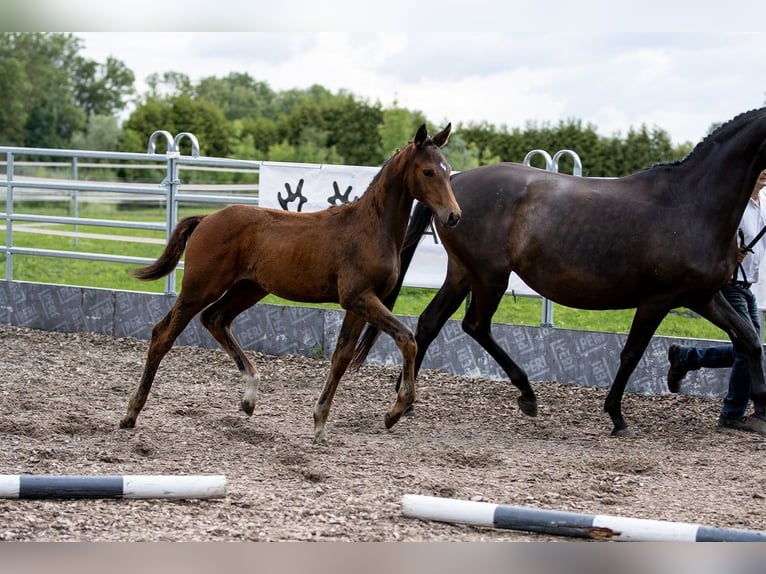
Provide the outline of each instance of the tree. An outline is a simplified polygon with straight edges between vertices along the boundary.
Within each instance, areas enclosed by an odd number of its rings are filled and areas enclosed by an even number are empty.
[[[403,148],[414,135],[419,126],[426,122],[421,112],[415,112],[399,107],[395,102],[392,108],[382,110],[382,121],[378,127],[378,131],[381,142],[381,150],[384,156],[389,157],[397,150]]]
[[[328,144],[335,147],[348,164],[372,166],[379,165],[388,157],[381,149],[381,143],[378,127],[382,121],[382,111],[379,104],[370,104],[364,101],[358,100],[351,94],[341,92],[335,100],[324,108],[323,112],[329,125],[329,131]]]
[[[220,108],[227,120],[232,121],[250,118],[264,118],[275,119],[277,115],[274,109],[276,94],[266,83],[256,81],[246,73],[232,73],[223,78],[211,77],[202,78],[194,89],[196,96],[202,99],[206,99]]]
[[[444,154],[453,170],[458,171],[462,171],[480,166],[480,153],[476,144],[472,142],[468,144],[458,132],[450,136],[448,145],[444,149]]]
[[[74,82],[75,102],[85,111],[88,116],[97,115],[116,115],[126,107],[131,97],[135,95],[134,80],[134,74],[120,61],[108,56],[106,63],[102,64],[81,58],[76,59],[74,67]]]
[[[671,141],[667,133],[659,128],[648,129],[643,123],[639,129],[630,129],[625,140],[622,157],[626,160],[621,175],[650,167],[657,163],[675,159]]]
[[[230,143],[231,126],[225,119],[220,109],[206,100],[197,100],[186,94],[163,98],[150,98],[135,109],[125,123],[124,128],[125,135],[121,147],[123,151],[144,152],[148,141],[152,133],[158,130],[166,130],[174,136],[182,132],[189,132],[195,135],[199,142],[201,155],[207,155],[217,157],[227,157],[230,153]],[[190,150],[182,148],[181,152],[188,155]],[[181,146],[188,146],[188,140],[184,139]]]
[[[26,133],[26,125],[29,114],[28,103],[31,97],[33,87],[25,68],[24,62],[3,51],[4,46],[0,45],[0,102],[0,142],[4,145],[23,145],[27,142]]]
[[[0,127],[3,143],[26,146],[59,148],[66,147],[72,134],[76,131],[85,129],[86,113],[77,104],[74,92],[73,70],[76,66],[79,41],[69,34],[19,33],[12,32],[0,35],[0,60],[2,69],[0,93],[13,99],[4,101],[2,107],[9,106],[13,113],[18,113],[20,106],[24,109],[19,120],[11,120],[7,127]],[[8,85],[19,81],[17,86]]]
[[[81,40],[70,34],[58,33],[28,33],[6,32],[0,35],[0,94],[3,104],[0,108],[0,141],[5,144],[25,146],[58,148],[69,146],[72,135],[86,131],[88,117],[95,114],[106,115],[114,114],[125,108],[127,98],[133,93],[133,74],[118,60],[109,58],[104,65],[80,56]]]
[[[122,131],[115,116],[109,115],[91,115],[85,132],[76,132],[71,139],[71,148],[80,149],[106,151],[114,151],[118,150]]]
[[[192,83],[188,75],[181,73],[171,71],[160,74],[154,73],[147,77],[146,81],[150,91],[145,95],[145,100],[165,98],[183,95],[192,96],[194,92]]]
[[[319,164],[343,164],[347,163],[334,146],[327,146],[327,133],[323,132],[312,126],[306,126],[302,132],[298,145],[292,145],[286,142],[281,142],[269,147],[267,159],[273,161],[314,163]]]

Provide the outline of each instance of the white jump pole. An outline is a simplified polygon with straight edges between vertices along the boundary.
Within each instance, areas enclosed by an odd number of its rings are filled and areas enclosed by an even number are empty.
[[[126,498],[141,499],[150,498],[173,499],[203,499],[225,497],[226,477],[222,475],[92,475],[25,475],[0,475],[0,498],[37,499],[82,498]]]
[[[574,537],[622,541],[637,541],[736,542],[757,541],[766,542],[766,531],[760,531],[720,528],[694,524],[604,515],[591,515],[572,512],[538,509],[526,507],[408,494],[401,498],[403,516],[419,519],[504,529],[519,530]]]

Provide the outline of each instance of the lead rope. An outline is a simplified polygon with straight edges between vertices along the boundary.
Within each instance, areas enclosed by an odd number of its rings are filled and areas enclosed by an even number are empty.
[[[740,241],[740,249],[753,254],[753,247],[763,236],[766,232],[766,226],[764,226],[754,238],[751,242],[745,245],[744,237],[744,233],[740,227],[738,231]],[[739,269],[742,274],[743,282],[748,283],[747,277],[741,262],[739,262],[738,265]],[[735,269],[733,280],[737,281],[737,273]]]

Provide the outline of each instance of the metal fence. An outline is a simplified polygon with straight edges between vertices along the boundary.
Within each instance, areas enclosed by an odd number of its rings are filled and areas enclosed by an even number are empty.
[[[14,244],[14,228],[22,230],[24,226],[39,224],[73,225],[73,235],[76,246],[80,226],[89,226],[162,232],[167,241],[177,222],[179,206],[189,204],[259,204],[259,175],[264,162],[199,156],[198,138],[187,131],[174,136],[164,130],[159,130],[150,135],[146,153],[134,153],[14,147],[0,147],[0,168],[5,167],[4,173],[0,173],[0,194],[5,190],[5,211],[0,214],[0,222],[4,222],[5,240],[2,250],[5,256],[5,280],[14,281],[14,255],[37,256],[142,265],[153,263],[153,258],[25,247]],[[79,216],[81,202],[155,202],[165,206],[165,222],[144,222],[119,219],[94,219]],[[545,170],[558,172],[560,159],[567,155],[573,162],[573,175],[582,176],[582,166],[579,156],[572,150],[560,150],[552,156],[545,150],[537,149],[529,152],[522,162],[529,166],[537,155],[545,159]],[[25,213],[23,206],[31,201],[66,201],[71,207],[72,216],[59,216]],[[195,183],[195,172],[222,172],[237,173],[248,183]],[[541,326],[553,326],[553,306],[549,300],[542,298]],[[165,277],[165,294],[176,295],[176,271]],[[181,146],[189,150],[188,156],[181,153]],[[157,152],[158,144],[165,149],[164,153]],[[112,181],[104,181],[106,173]],[[183,269],[183,260],[176,268]]]
[[[5,192],[5,210],[0,216],[5,228],[5,280],[14,280],[13,259],[15,255],[44,256],[132,264],[149,264],[154,259],[77,251],[26,248],[14,245],[14,226],[29,224],[73,224],[76,238],[79,226],[165,231],[166,240],[177,222],[179,205],[195,203],[200,204],[258,203],[258,175],[263,162],[205,157],[199,156],[199,145],[194,134],[183,132],[174,136],[161,129],[151,135],[146,153],[133,153],[13,147],[0,147],[0,157],[6,158],[0,165],[6,169],[0,176],[0,193]],[[155,201],[167,206],[165,223],[83,218],[79,216],[79,208],[82,201],[138,202]],[[23,204],[30,201],[68,201],[72,208],[72,216],[48,216],[23,212]],[[193,172],[230,172],[242,174],[253,182],[241,184],[194,184]],[[92,181],[91,177],[103,175],[105,171],[124,174],[122,181]],[[165,279],[165,293],[175,294],[175,272]],[[191,155],[181,155],[180,149],[182,144],[190,145]],[[165,145],[165,153],[156,152],[158,142]],[[46,176],[36,176],[44,169]],[[49,177],[52,172],[60,177]]]

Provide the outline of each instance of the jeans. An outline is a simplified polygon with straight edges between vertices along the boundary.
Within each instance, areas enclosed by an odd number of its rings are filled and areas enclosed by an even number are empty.
[[[720,368],[731,367],[727,393],[723,401],[721,416],[725,418],[737,418],[743,416],[747,410],[750,394],[750,384],[748,360],[738,343],[728,343],[705,348],[701,348],[690,346],[680,346],[679,360],[683,366],[689,370],[697,370],[703,367],[712,368]],[[761,332],[760,315],[755,297],[751,290],[728,282],[721,290],[725,298],[737,312],[752,323],[761,340]]]

